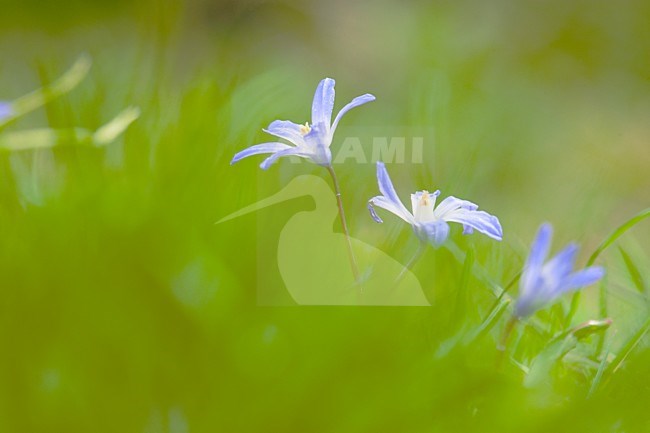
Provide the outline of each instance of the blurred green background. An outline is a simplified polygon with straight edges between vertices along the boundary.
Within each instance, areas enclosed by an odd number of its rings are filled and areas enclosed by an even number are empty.
[[[650,4],[646,1],[306,1],[53,1],[3,1],[0,8],[0,100],[11,100],[54,80],[83,52],[94,59],[90,74],[74,91],[11,125],[7,132],[45,126],[98,128],[126,106],[138,105],[143,113],[120,140],[102,149],[75,145],[0,154],[0,432],[542,432],[555,431],[650,432],[650,350],[643,338],[622,367],[587,398],[594,374],[563,368],[536,386],[524,386],[522,371],[511,364],[495,368],[500,327],[477,343],[440,356],[440,348],[458,329],[479,324],[495,299],[478,276],[462,284],[462,265],[446,249],[430,249],[414,269],[433,305],[429,308],[277,307],[258,305],[259,287],[282,288],[273,251],[278,233],[292,212],[310,207],[309,199],[298,199],[219,226],[214,221],[278,190],[296,174],[326,175],[319,167],[282,161],[263,173],[254,157],[229,167],[233,153],[268,139],[261,129],[274,119],[307,120],[314,87],[325,75],[337,79],[337,109],[358,94],[373,92],[378,100],[346,115],[332,146],[360,128],[382,127],[403,136],[420,127],[434,130],[423,152],[425,163],[389,167],[401,196],[423,187],[472,200],[500,218],[506,235],[500,244],[454,231],[453,239],[504,286],[521,267],[536,227],[545,220],[556,226],[555,249],[572,239],[583,244],[580,265],[610,231],[650,203]],[[614,351],[647,320],[650,255],[650,224],[637,226],[618,243],[640,271],[641,289],[636,289],[620,250],[612,247],[598,262],[608,267],[606,286],[613,324],[605,344]],[[338,167],[352,234],[405,262],[417,245],[408,228],[392,217],[379,227],[367,217],[366,200],[377,193],[373,165],[348,162]],[[575,322],[599,317],[597,286],[586,290]],[[544,340],[525,333],[520,360],[528,361],[543,348]],[[555,311],[540,314],[556,330]]]

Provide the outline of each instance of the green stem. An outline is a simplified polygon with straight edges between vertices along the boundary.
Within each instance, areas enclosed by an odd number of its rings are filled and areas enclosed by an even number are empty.
[[[516,323],[517,323],[518,319],[515,315],[512,315],[505,327],[503,332],[499,343],[497,349],[502,352],[505,352],[509,338],[513,330]]]
[[[600,317],[608,317],[607,292],[607,278],[605,275],[604,280],[600,282],[599,301],[599,309]],[[596,348],[596,360],[600,356],[604,347],[606,333],[604,332],[598,336]]]
[[[499,343],[497,347],[499,354],[497,360],[497,367],[500,368],[507,348],[507,344],[510,336],[518,320],[518,318],[513,314],[506,325],[504,329]]]
[[[473,332],[466,345],[480,339],[488,333],[498,322],[510,303],[510,300],[506,300],[499,303],[492,308],[486,318],[477,329]]]
[[[396,285],[401,281],[408,271],[410,271],[415,264],[422,256],[425,250],[427,245],[426,241],[420,241],[418,248],[407,264],[403,268],[399,275],[396,277],[395,282]]]
[[[339,214],[343,232],[344,232],[352,271],[356,282],[360,283],[360,276],[356,260],[353,251],[352,244],[345,216],[343,204],[341,196],[341,192],[337,177],[333,168],[330,164],[327,168],[332,178],[334,188],[337,201]]]
[[[491,311],[495,309],[503,303],[504,299],[508,304],[514,301],[511,297],[508,296],[508,292],[517,282],[521,278],[522,271],[518,271],[515,275],[505,287],[495,300],[490,310]]]
[[[466,253],[461,276],[460,283],[458,287],[456,297],[455,312],[453,317],[464,317],[468,294],[468,288],[474,263],[474,249],[472,248]]]

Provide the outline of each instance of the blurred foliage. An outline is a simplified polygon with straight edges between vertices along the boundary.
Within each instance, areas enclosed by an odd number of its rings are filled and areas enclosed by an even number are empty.
[[[240,432],[259,431],[344,432],[535,432],[562,431],[645,432],[650,428],[646,409],[649,401],[648,293],[636,289],[650,278],[650,223],[640,223],[597,259],[609,269],[604,286],[585,290],[572,326],[600,317],[601,292],[613,323],[608,330],[570,339],[558,352],[546,344],[562,334],[570,298],[516,327],[505,355],[496,349],[509,309],[494,297],[520,270],[535,228],[544,220],[554,222],[558,246],[574,238],[583,245],[581,265],[614,228],[649,205],[650,80],[650,3],[640,0],[615,3],[585,1],[365,1],[301,2],[279,1],[26,1],[2,3],[0,19],[0,100],[13,100],[54,80],[85,51],[95,60],[87,78],[70,93],[9,124],[2,135],[36,128],[97,130],[128,106],[141,107],[141,117],[114,143],[104,147],[78,146],[0,153],[0,274],[3,280],[0,307],[0,432]],[[324,175],[318,166],[282,162],[262,173],[253,159],[228,166],[233,153],[268,137],[260,130],[274,119],[307,120],[313,88],[324,75],[337,78],[338,104],[369,91],[378,101],[347,115],[332,147],[354,132],[367,137],[392,129],[395,136],[407,136],[420,128],[432,128],[433,136],[425,142],[424,164],[395,165],[390,171],[401,195],[426,187],[471,200],[500,217],[506,236],[500,245],[478,236],[462,237],[457,229],[448,248],[430,249],[414,268],[433,307],[386,308],[263,306],[260,287],[287,303],[275,258],[278,233],[290,215],[313,205],[303,197],[215,227],[214,221],[277,191],[297,174]],[[373,165],[348,161],[337,167],[353,235],[405,263],[418,245],[411,232],[393,218],[380,227],[368,218],[365,202],[376,193]],[[546,373],[526,380],[531,367]],[[506,311],[486,323],[493,311]]]

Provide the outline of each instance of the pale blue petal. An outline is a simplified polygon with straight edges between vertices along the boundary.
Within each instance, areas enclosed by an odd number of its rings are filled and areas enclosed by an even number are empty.
[[[420,224],[420,227],[425,231],[426,235],[428,241],[435,246],[442,245],[447,239],[449,235],[450,230],[449,226],[446,222],[441,220],[429,222],[428,223]]]
[[[572,272],[577,252],[579,248],[577,244],[571,243],[557,254],[543,266],[542,271],[546,279],[559,282],[565,279]]]
[[[465,229],[464,233],[469,234],[474,229],[496,240],[502,240],[502,228],[497,217],[482,211],[459,209],[447,213],[443,219],[444,221],[462,223]]]
[[[293,147],[282,143],[274,142],[265,143],[252,146],[237,153],[233,158],[230,163],[231,165],[239,161],[244,158],[254,155],[260,154],[273,153],[287,149],[293,149]]]
[[[396,206],[395,203],[384,196],[376,196],[369,200],[368,204],[368,208],[370,212],[373,219],[378,223],[382,223],[383,221],[376,213],[374,206],[384,209],[394,214],[402,219],[409,224],[413,224],[413,218],[411,214],[402,207]]]
[[[539,229],[537,234],[533,242],[526,266],[529,268],[541,269],[542,266],[549,252],[553,229],[551,225],[545,222]]]
[[[319,83],[315,92],[312,107],[312,124],[317,125],[321,125],[327,132],[330,129],[331,119],[335,98],[335,80],[329,78],[325,78]]]
[[[412,215],[410,214],[397,195],[387,171],[383,162],[379,161],[377,163],[377,177],[379,189],[381,193],[387,200],[391,202],[393,207],[398,210],[401,215],[397,215],[404,219],[408,214],[411,223],[412,219]],[[392,212],[397,214],[396,212]]]
[[[438,219],[447,220],[450,213],[458,211],[459,209],[470,210],[470,211],[478,209],[478,205],[466,200],[459,199],[453,196],[449,196],[442,201],[434,210],[434,218]],[[473,227],[463,224],[463,234],[469,234],[473,233]]]
[[[531,315],[540,308],[544,304],[540,304],[538,299],[531,296],[526,297],[520,296],[515,305],[514,314],[517,317],[521,318],[526,317]]]
[[[13,110],[11,104],[6,102],[0,101],[0,120],[1,120],[12,115],[13,114]]]
[[[333,135],[336,129],[341,118],[346,113],[351,109],[364,104],[376,100],[375,96],[370,94],[365,94],[355,98],[349,103],[342,108],[338,113],[333,123],[331,130]]]
[[[546,263],[544,263],[549,251],[552,234],[552,227],[548,224],[543,224],[540,228],[533,243],[529,257],[521,279],[520,297],[515,308],[515,314],[520,317],[528,316],[540,308],[553,302],[565,293],[593,284],[602,278],[604,274],[604,269],[600,267],[591,267],[571,274],[578,248],[576,244],[570,244]]]
[[[379,217],[374,208],[373,201],[372,202],[373,198],[368,202],[367,207],[373,220],[378,223],[383,223],[383,220]]]
[[[463,234],[472,234],[474,229],[496,240],[502,240],[502,228],[497,217],[482,211],[478,211],[478,205],[477,204],[451,196],[444,199],[434,210],[434,218],[450,222],[455,222],[463,224]]]
[[[434,216],[438,219],[445,219],[445,216],[450,212],[460,209],[470,210],[474,210],[478,209],[478,205],[466,200],[459,199],[453,196],[449,196],[442,201],[434,210]]]
[[[312,156],[306,152],[302,149],[295,147],[286,146],[289,148],[287,149],[281,150],[275,153],[264,160],[260,165],[261,168],[265,170],[267,169],[281,157],[290,156],[296,156],[304,158],[309,158]]]
[[[531,249],[524,268],[520,281],[520,298],[519,303],[526,305],[530,304],[530,299],[538,295],[543,288],[544,284],[542,276],[542,268],[549,251],[552,234],[552,228],[550,224],[546,223],[540,227],[532,244]]]
[[[327,135],[323,135],[323,128],[317,125],[312,125],[310,132],[304,136],[304,143],[301,147],[309,153],[311,158],[316,164],[327,167],[331,165],[332,159],[332,155],[329,146],[330,142],[327,139]]]
[[[576,272],[568,276],[557,289],[558,295],[570,291],[582,288],[588,286],[597,282],[604,277],[605,271],[602,267],[594,266]]]
[[[313,147],[330,148],[331,141],[329,138],[323,125],[318,125],[314,124],[316,125],[311,125],[311,129],[304,137],[304,142],[309,146]]]
[[[304,141],[303,135],[301,131],[301,126],[290,121],[282,120],[275,120],[264,131],[270,134],[288,141],[298,146],[303,145]]]

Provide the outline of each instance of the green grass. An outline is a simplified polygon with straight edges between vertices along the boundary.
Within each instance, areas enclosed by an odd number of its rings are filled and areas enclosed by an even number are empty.
[[[647,337],[650,221],[632,218],[648,207],[648,52],[647,5],[640,1],[620,6],[586,2],[454,3],[361,2],[356,4],[187,2],[170,10],[154,0],[134,7],[119,1],[112,10],[78,1],[54,10],[29,1],[8,8],[1,18],[0,99],[13,100],[52,84],[85,52],[93,62],[86,76],[0,128],[0,300],[0,432],[217,432],[291,431],[308,432],[648,432],[650,353]],[[264,173],[253,158],[229,166],[233,153],[268,137],[260,130],[274,119],[307,120],[313,88],[324,75],[337,78],[337,108],[354,96],[371,91],[378,101],[349,113],[341,123],[333,149],[347,136],[393,132],[398,137],[429,127],[423,164],[392,165],[389,169],[401,196],[423,188],[473,200],[502,220],[505,240],[499,244],[477,234],[463,237],[456,226],[448,246],[427,250],[413,268],[432,307],[296,307],[282,284],[275,254],[280,231],[290,216],[313,205],[308,198],[295,199],[217,226],[218,219],[278,191],[299,173],[328,177],[318,166],[281,161]],[[573,239],[581,244],[580,266],[592,261],[608,269],[604,283],[585,289],[573,306],[570,296],[514,328],[505,353],[497,349],[518,290],[517,279],[536,228],[545,220],[555,224],[555,248]],[[406,264],[419,242],[396,217],[376,225],[367,214],[366,201],[377,193],[373,165],[347,161],[337,167],[351,234]],[[45,131],[45,142],[28,135],[32,130]],[[613,320],[580,327],[589,320],[607,319]]]

